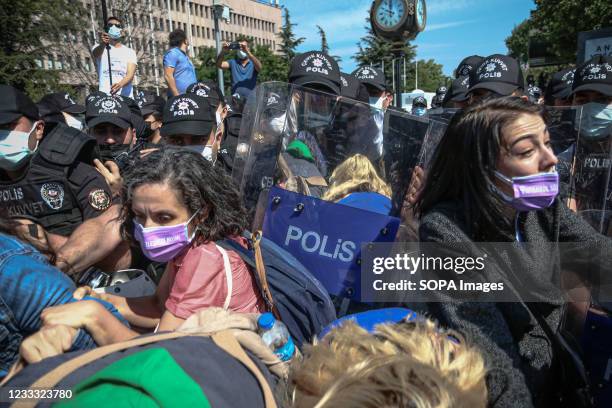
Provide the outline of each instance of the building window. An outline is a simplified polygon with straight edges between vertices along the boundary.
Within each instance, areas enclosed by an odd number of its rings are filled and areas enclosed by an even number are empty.
[[[73,67],[72,58],[71,56],[67,56],[66,61],[66,69],[70,70]]]
[[[91,67],[91,61],[89,57],[86,57],[85,60],[85,67],[86,71],[90,71],[92,70]]]
[[[208,28],[206,28],[206,35],[207,39],[208,39],[212,38],[210,36],[210,29]]]
[[[54,69],[54,60],[52,55],[49,55],[47,61],[47,69],[49,70]]]
[[[42,69],[43,67],[43,60],[39,58],[35,59],[35,62],[37,67]]]

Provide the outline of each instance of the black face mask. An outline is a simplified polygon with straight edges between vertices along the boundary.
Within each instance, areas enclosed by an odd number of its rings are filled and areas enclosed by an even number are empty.
[[[148,140],[152,137],[155,132],[151,127],[151,122],[145,122],[145,127],[144,131],[143,136],[146,140]]]
[[[106,144],[98,145],[102,162],[111,161],[122,161],[121,156],[127,156],[130,149],[130,145],[126,144],[111,144],[113,145]]]

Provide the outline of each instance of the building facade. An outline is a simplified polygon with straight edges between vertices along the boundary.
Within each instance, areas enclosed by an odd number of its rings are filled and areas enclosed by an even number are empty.
[[[124,44],[134,49],[138,57],[138,69],[134,84],[140,88],[153,89],[158,88],[161,94],[166,87],[163,72],[162,62],[164,53],[168,50],[168,35],[173,29],[182,28],[187,34],[191,43],[190,55],[195,64],[199,64],[198,55],[203,47],[215,47],[215,34],[213,0],[107,0],[108,15],[121,18],[128,35],[124,39]],[[95,0],[80,0],[85,8],[81,19],[87,22],[80,33],[63,33],[56,38],[47,55],[38,59],[37,64],[42,68],[61,71],[62,82],[82,88],[85,93],[96,87],[98,82],[95,62],[91,54],[91,50],[97,42],[102,28],[102,18],[99,2]],[[278,35],[282,25],[282,13],[277,0],[264,1],[246,0],[223,0],[219,2],[230,7],[229,21],[220,20],[219,27],[222,41],[235,41],[241,35],[251,37],[254,45],[266,46],[278,53]]]

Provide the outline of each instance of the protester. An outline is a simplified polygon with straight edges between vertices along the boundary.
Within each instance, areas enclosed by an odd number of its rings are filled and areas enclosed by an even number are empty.
[[[162,120],[163,110],[166,102],[163,98],[152,93],[140,91],[136,101],[140,108],[146,127],[146,138],[148,143],[153,144],[158,144],[161,140],[160,130],[162,125]]]
[[[375,407],[398,406],[431,408],[438,407],[485,407],[487,399],[485,379],[485,366],[479,352],[463,340],[455,341],[457,335],[438,329],[432,321],[426,320],[415,323],[380,324],[370,333],[351,320],[333,329],[318,342],[306,349],[303,360],[292,365],[285,394],[288,406],[303,408],[312,407]]]
[[[152,261],[168,262],[168,266],[154,296],[128,299],[108,294],[95,295],[86,288],[75,295],[78,299],[85,293],[97,296],[113,304],[131,324],[151,330],[155,328],[160,331],[175,329],[192,314],[204,308],[217,307],[244,313],[258,313],[266,310],[253,275],[239,255],[232,251],[227,251],[216,245],[215,240],[232,239],[245,245],[242,234],[246,226],[246,213],[229,177],[198,154],[182,149],[166,148],[151,153],[142,159],[139,165],[131,169],[126,176],[122,197],[121,228],[125,238],[140,246],[145,255]],[[125,329],[124,334],[128,336],[134,336]]]
[[[85,131],[84,115],[86,108],[82,105],[76,103],[68,93],[52,93],[44,96],[37,104],[41,118],[47,123],[60,121],[62,123],[81,131]],[[54,117],[60,116],[55,120],[53,120]]]
[[[356,154],[345,161],[335,168],[330,178],[330,185],[329,190],[321,197],[325,200],[386,215],[390,213],[392,205],[391,200],[391,189],[377,173],[371,162],[364,156],[360,154]]]
[[[217,160],[218,153],[223,134],[223,128],[217,126],[215,111],[209,98],[205,98],[191,93],[170,98],[166,103],[163,116],[163,125],[161,129],[161,135],[166,144],[185,147],[198,153],[214,164]]]
[[[247,99],[257,84],[257,78],[262,68],[262,64],[256,56],[251,53],[249,46],[249,42],[245,39],[237,43],[224,43],[223,47],[216,60],[216,64],[219,69],[230,70],[232,83],[231,88],[232,95],[237,94],[242,98]],[[236,54],[236,58],[225,61],[225,54],[236,45],[240,46]]]
[[[187,53],[190,46],[185,32],[181,29],[176,29],[169,34],[169,46],[171,47],[164,56],[163,62],[165,79],[168,86],[168,97],[176,96],[185,93],[188,86],[197,81],[194,67]]]
[[[590,246],[602,246],[612,253],[610,242],[573,213],[557,198],[558,176],[554,170],[557,160],[551,149],[542,108],[517,97],[494,98],[472,106],[463,113],[454,117],[438,147],[421,195],[416,204],[416,210],[421,218],[419,233],[422,242],[570,242],[583,242]],[[558,371],[553,369],[552,358],[559,358],[541,326],[520,303],[488,303],[444,302],[430,305],[432,313],[452,328],[470,336],[482,347],[487,366],[503,373],[504,378],[489,382],[489,393],[496,396],[495,406],[545,406],[553,400],[559,386]],[[521,279],[533,287],[554,289],[554,283],[543,278],[553,255],[542,244],[541,253],[529,256],[517,246],[518,255],[529,264],[522,266]],[[533,305],[550,327],[558,327],[561,309],[559,298],[542,296],[542,302]],[[485,281],[496,281],[495,276],[508,276],[504,269],[481,277]],[[518,195],[524,182],[536,187],[529,195]],[[500,268],[508,267],[498,262]]]
[[[0,302],[3,306],[0,310],[0,330],[3,334],[0,340],[0,381],[6,375],[12,365],[17,361],[19,348],[23,340],[40,329],[47,322],[49,308],[74,302],[72,295],[76,288],[73,282],[64,274],[50,265],[47,257],[15,237],[19,230],[19,223],[0,217],[0,251],[3,261],[0,267]],[[92,312],[85,331],[75,332],[72,340],[66,349],[81,350],[94,347],[98,341],[104,342],[104,333],[96,327],[96,317],[108,311],[118,315],[116,310],[107,302],[88,302],[88,309]],[[92,334],[96,342],[91,338]]]
[[[95,141],[77,130],[60,123],[51,123],[47,125],[40,119],[37,107],[25,94],[9,86],[0,85],[0,92],[3,96],[0,100],[0,141],[0,182],[6,198],[0,202],[0,207],[5,208],[11,217],[20,216],[34,220],[46,231],[65,237],[70,235],[83,220],[95,217],[104,212],[110,205],[110,190],[103,177],[92,167],[95,145]]]
[[[470,104],[489,98],[494,98],[504,96],[523,96],[524,84],[524,80],[522,70],[517,60],[511,57],[500,54],[495,54],[485,58],[476,69],[471,71],[470,76],[470,87],[468,93],[470,96]]]
[[[411,111],[413,115],[418,116],[425,116],[427,113],[427,101],[424,96],[417,96],[412,102],[412,107]]]
[[[289,363],[281,361],[268,347],[256,331],[258,315],[233,313],[217,308],[210,308],[193,315],[169,339],[167,333],[139,338],[140,345],[120,344],[86,353],[65,353],[74,337],[75,330],[65,325],[46,327],[25,341],[20,350],[22,365],[30,364],[12,371],[13,377],[4,386],[9,389],[25,390],[33,387],[33,383],[46,375],[52,375],[58,381],[54,388],[71,394],[60,402],[64,405],[85,407],[103,404],[107,401],[132,406],[152,406],[175,407],[194,406],[271,408],[275,402],[274,388],[277,383],[284,383]],[[64,364],[73,366],[67,371]]]
[[[122,44],[122,39],[125,34],[122,21],[116,17],[109,17],[106,22],[105,31],[100,34],[101,43],[93,47],[92,53],[96,61],[99,83],[98,90],[108,94],[119,94],[124,96],[133,97],[133,92],[132,83],[136,71],[137,61],[136,53],[130,48]],[[109,52],[111,69],[109,75]],[[112,86],[111,83],[111,76],[112,74]]]

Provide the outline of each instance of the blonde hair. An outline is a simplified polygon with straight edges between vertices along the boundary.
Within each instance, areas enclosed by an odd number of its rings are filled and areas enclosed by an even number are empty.
[[[337,201],[354,192],[375,192],[390,198],[392,193],[390,188],[383,179],[379,177],[374,167],[368,158],[360,154],[355,154],[336,167],[330,178],[330,188],[322,198],[328,201]]]
[[[288,405],[296,408],[366,407],[392,407],[439,408],[454,407],[477,408],[486,406],[487,399],[484,360],[476,349],[466,344],[460,336],[440,331],[432,321],[423,321],[418,323],[382,324],[377,326],[374,334],[368,332],[353,322],[349,321],[331,331],[318,344],[306,347],[303,361],[296,361],[291,369],[285,397],[288,401]]]

